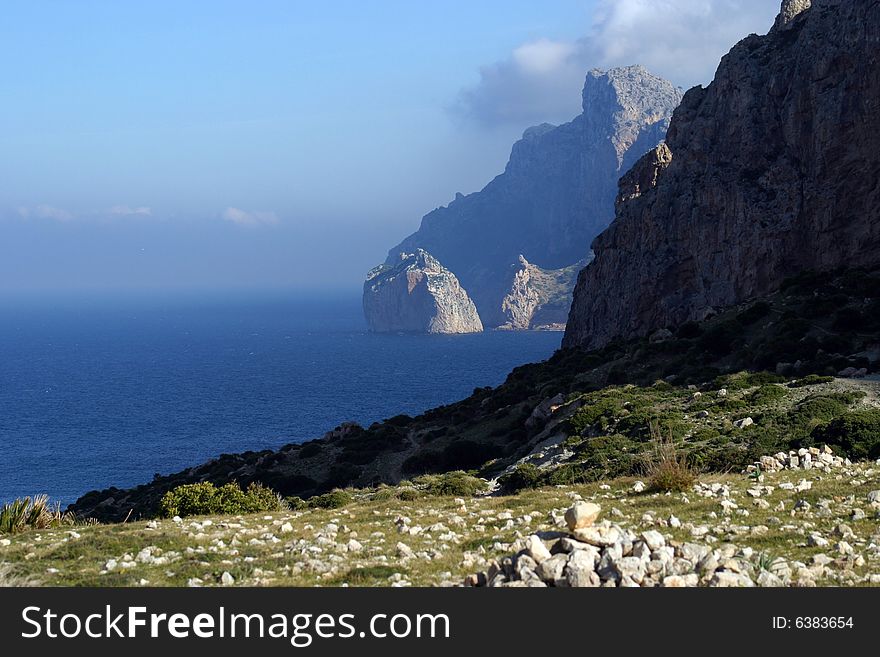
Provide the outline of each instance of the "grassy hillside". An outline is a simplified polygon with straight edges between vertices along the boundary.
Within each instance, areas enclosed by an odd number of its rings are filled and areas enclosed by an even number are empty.
[[[742,554],[743,567],[757,573],[773,565],[774,573],[789,568],[791,585],[875,585],[880,583],[880,504],[869,502],[870,493],[880,488],[880,465],[864,463],[825,471],[788,470],[763,474],[763,482],[741,473],[701,476],[693,489],[680,493],[634,492],[635,479],[623,478],[601,483],[555,486],[510,495],[466,497],[434,495],[421,485],[353,491],[353,500],[339,508],[190,518],[31,531],[1,538],[0,545],[0,582],[60,585],[158,586],[175,585],[206,586],[234,585],[415,586],[462,584],[468,575],[487,569],[492,561],[517,550],[522,539],[535,532],[552,532],[564,529],[563,512],[578,498],[600,503],[604,517],[637,533],[658,529],[672,545],[695,543]]]

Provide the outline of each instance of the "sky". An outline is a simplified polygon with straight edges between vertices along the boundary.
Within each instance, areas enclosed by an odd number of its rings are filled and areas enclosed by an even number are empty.
[[[359,291],[366,270],[383,260],[388,249],[416,229],[423,214],[463,193],[477,191],[502,170],[514,142],[530,124],[570,121],[580,110],[580,90],[587,70],[639,63],[685,88],[710,82],[720,57],[742,36],[768,30],[779,7],[775,0],[381,0],[211,0],[128,2],[109,0],[6,0],[0,38],[0,293],[275,288],[306,291]]]

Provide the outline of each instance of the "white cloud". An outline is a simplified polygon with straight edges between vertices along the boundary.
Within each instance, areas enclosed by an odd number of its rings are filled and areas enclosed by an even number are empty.
[[[66,210],[54,207],[49,205],[42,204],[34,207],[18,207],[17,212],[21,218],[28,219],[32,218],[39,219],[52,220],[62,222],[70,221],[74,219],[74,215],[70,212]]]
[[[119,217],[136,215],[141,216],[152,216],[152,212],[150,207],[138,206],[140,207],[132,207],[125,205],[116,205],[108,210],[108,214]]]
[[[752,33],[766,33],[780,7],[776,0],[600,0],[595,10],[591,26],[585,26],[585,36],[577,41],[536,40],[519,46],[505,60],[480,68],[480,81],[475,86],[462,90],[453,108],[454,113],[482,124],[515,123],[523,126],[544,121],[559,122],[571,119],[580,111],[580,90],[586,72],[591,69],[639,64],[685,88],[710,82],[721,57],[739,40]]]
[[[232,207],[228,207],[222,214],[223,219],[240,226],[252,227],[268,225],[274,225],[279,223],[279,219],[274,212],[257,211],[247,211]]]

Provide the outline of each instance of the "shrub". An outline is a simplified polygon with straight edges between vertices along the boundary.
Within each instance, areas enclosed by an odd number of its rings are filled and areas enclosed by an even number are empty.
[[[751,324],[767,316],[771,310],[771,306],[766,302],[760,301],[755,303],[747,309],[740,313],[737,318],[742,324],[747,325]]]
[[[755,405],[764,405],[773,403],[782,399],[786,396],[786,392],[784,388],[774,384],[765,384],[750,394],[749,398],[750,402]]]
[[[486,490],[486,482],[463,471],[456,471],[438,475],[428,475],[416,479],[415,484],[424,485],[427,492],[432,495],[441,496],[456,496],[471,497]]]
[[[17,499],[0,507],[0,534],[12,534],[31,529],[44,529],[65,524],[73,524],[74,520],[73,515],[60,511],[60,504],[50,506],[47,495],[38,495],[33,498],[27,497]]]
[[[512,492],[540,487],[541,473],[540,469],[533,464],[529,463],[520,464],[511,472],[501,477],[499,481],[505,490]]]
[[[308,504],[311,508],[334,509],[343,507],[351,503],[354,500],[350,493],[344,490],[338,489],[327,493],[313,497],[308,500]]]
[[[833,420],[826,425],[818,427],[813,431],[813,437],[816,441],[841,447],[850,458],[857,459],[873,459],[880,458],[880,409],[865,410],[849,412],[844,415]]]
[[[253,513],[284,510],[285,506],[278,494],[259,483],[251,483],[246,490],[242,490],[237,482],[228,483],[218,487],[209,482],[182,485],[164,494],[160,502],[160,511],[165,517],[179,516],[183,517],[196,515]]]
[[[650,428],[653,444],[653,451],[645,455],[645,470],[648,480],[648,485],[651,490],[662,492],[683,492],[688,490],[693,486],[696,476],[685,455],[679,453],[674,443],[671,432],[665,438],[657,423],[652,423]]]
[[[310,458],[317,455],[321,452],[321,443],[318,441],[311,441],[304,444],[300,449],[297,456],[302,459]]]
[[[821,376],[812,374],[797,380],[789,384],[789,387],[794,388],[806,387],[809,386],[834,382],[834,377],[828,376]]]

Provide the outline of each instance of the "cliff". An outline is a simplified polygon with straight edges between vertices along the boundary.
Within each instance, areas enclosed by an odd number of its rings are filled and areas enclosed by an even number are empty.
[[[503,330],[560,330],[565,326],[578,273],[592,257],[592,253],[588,258],[568,267],[554,270],[544,270],[520,256],[519,262],[511,267],[512,277],[508,290],[501,303],[501,311],[506,321],[496,328]]]
[[[431,253],[456,275],[476,306],[486,327],[509,325],[512,317],[502,303],[511,291],[510,271],[519,267],[520,256],[545,271],[565,269],[586,258],[591,240],[613,219],[617,180],[622,172],[628,170],[637,159],[664,138],[670,115],[682,96],[672,84],[654,76],[638,65],[604,72],[595,70],[588,73],[583,91],[583,113],[569,123],[557,127],[547,124],[530,128],[513,147],[506,170],[478,193],[457,196],[455,200],[425,216],[418,231],[390,250],[386,264],[393,265],[401,252],[411,253],[420,248]],[[526,323],[514,322],[517,328]]]
[[[370,271],[364,286],[364,311],[372,330],[380,332],[473,333],[482,331],[483,327],[474,305],[453,274],[428,253],[419,248],[414,254],[401,253],[395,265],[382,265]]]
[[[827,272],[842,267],[870,266],[880,262],[880,78],[880,3],[862,0],[787,0],[773,29],[765,36],[747,36],[722,60],[711,86],[689,90],[675,113],[664,145],[647,154],[621,182],[614,223],[594,241],[595,260],[579,276],[564,342],[565,347],[599,348],[615,338],[634,336],[704,318],[721,308],[777,290],[784,278],[808,269]]]

